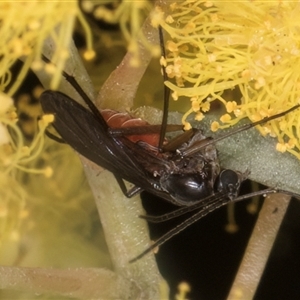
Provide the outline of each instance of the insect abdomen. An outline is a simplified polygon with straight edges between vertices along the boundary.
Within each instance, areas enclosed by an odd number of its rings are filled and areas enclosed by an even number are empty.
[[[139,118],[135,118],[130,115],[131,114],[119,112],[109,109],[105,109],[100,112],[110,128],[120,128],[135,127],[139,128],[140,127],[149,125],[149,123]],[[138,134],[134,134],[126,135],[126,138],[135,143],[139,141],[142,141],[154,147],[158,147],[159,139],[159,133],[148,133],[142,132]]]

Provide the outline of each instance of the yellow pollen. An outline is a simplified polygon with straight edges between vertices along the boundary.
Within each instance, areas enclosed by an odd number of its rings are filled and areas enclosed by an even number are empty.
[[[234,109],[235,111],[237,107],[237,103],[234,101],[228,101],[226,104],[226,109],[228,113],[230,113],[234,111]]]
[[[166,48],[171,52],[176,52],[178,51],[178,47],[177,47],[176,43],[175,43],[172,41],[167,41],[166,46]]]
[[[210,109],[210,103],[208,102],[202,102],[201,105],[201,110],[204,112],[208,112]]]
[[[52,114],[45,114],[47,115],[43,115],[42,119],[45,123],[45,124],[49,125],[48,124],[53,122],[54,120],[54,115]]]
[[[184,122],[183,126],[184,124],[184,130],[186,131],[191,129],[192,127],[190,123],[188,122]]]
[[[166,57],[161,56],[160,61],[160,65],[166,67],[167,66],[167,62],[165,58]]]
[[[92,60],[96,55],[96,52],[95,51],[91,49],[92,50],[89,50],[85,51],[83,55],[85,60],[90,61],[88,60]]]
[[[288,143],[285,144],[288,149],[290,149],[294,148],[297,142],[295,138],[291,138],[293,139],[289,139]]]
[[[228,114],[224,114],[224,115],[220,117],[221,122],[226,123],[230,121],[231,120],[231,116]]]
[[[219,129],[220,125],[217,121],[213,121],[215,122],[212,122],[211,127],[211,131],[214,132],[215,132]]]
[[[172,95],[172,97],[175,101],[178,100],[178,96],[177,92],[174,92],[170,95]]]
[[[276,150],[283,153],[286,152],[287,148],[285,144],[279,143],[277,143],[276,146]]]
[[[195,120],[200,121],[202,121],[204,118],[204,114],[200,112],[198,112],[197,114],[196,112],[195,119]]]
[[[168,15],[166,19],[166,23],[171,24],[175,21],[174,20],[172,16],[170,15]]]

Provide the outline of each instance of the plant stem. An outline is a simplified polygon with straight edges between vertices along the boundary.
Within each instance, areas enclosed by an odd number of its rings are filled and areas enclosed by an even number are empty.
[[[263,273],[279,229],[290,201],[290,196],[278,193],[267,196],[265,200],[247,247],[242,261],[229,294],[228,299],[231,300],[241,299],[245,300],[249,299],[253,299]]]

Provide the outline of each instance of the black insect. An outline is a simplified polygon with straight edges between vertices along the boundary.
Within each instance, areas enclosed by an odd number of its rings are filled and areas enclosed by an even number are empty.
[[[126,114],[122,114],[109,110],[99,111],[85,93],[73,77],[63,71],[63,75],[72,85],[81,96],[88,106],[89,110],[85,108],[72,99],[62,93],[51,91],[45,91],[41,96],[41,104],[44,112],[54,114],[55,118],[53,125],[64,141],[88,159],[112,172],[116,178],[124,194],[130,197],[144,190],[182,207],[175,211],[159,217],[149,216],[140,216],[151,222],[161,222],[192,211],[196,211],[194,215],[161,237],[151,246],[132,260],[134,262],[213,210],[232,201],[236,202],[257,195],[279,192],[277,188],[269,188],[265,190],[245,195],[239,196],[240,185],[247,177],[248,173],[243,174],[229,169],[221,170],[218,160],[215,143],[235,133],[249,129],[259,124],[272,120],[297,109],[300,105],[295,106],[284,112],[254,123],[245,125],[233,130],[228,134],[215,139],[205,137],[200,129],[192,129],[169,141],[164,138],[165,131],[175,131],[182,128],[175,125],[166,125],[166,113],[162,126],[151,125],[133,118]],[[133,188],[127,191],[123,179],[135,184]],[[165,88],[165,99],[167,102],[169,91]]]

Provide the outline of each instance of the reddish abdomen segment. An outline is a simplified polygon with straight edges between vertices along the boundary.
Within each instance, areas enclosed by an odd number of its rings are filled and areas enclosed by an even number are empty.
[[[136,127],[149,125],[149,123],[139,118],[134,118],[130,115],[127,113],[118,112],[113,110],[108,109],[100,110],[103,117],[107,123],[109,127],[113,128],[132,127]],[[159,137],[160,137],[159,133],[142,133],[144,134],[133,135],[129,135],[125,137],[135,143],[139,141],[143,141],[155,147],[158,147],[159,141]]]

